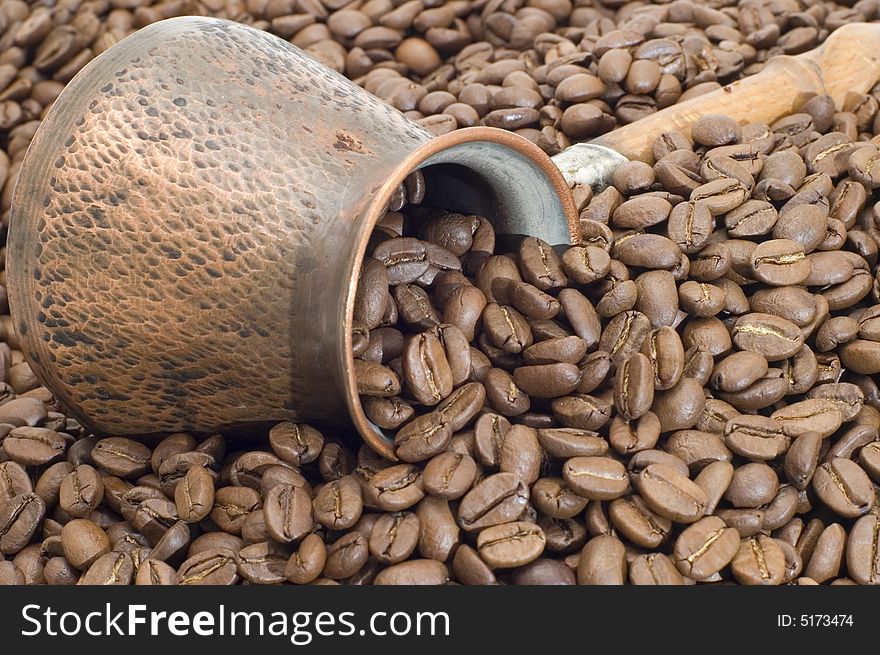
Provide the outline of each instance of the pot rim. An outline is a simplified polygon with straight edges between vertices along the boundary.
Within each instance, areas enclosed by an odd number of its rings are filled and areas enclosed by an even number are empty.
[[[504,146],[530,161],[540,169],[558,197],[571,239],[571,245],[576,245],[581,237],[578,214],[569,186],[551,158],[532,142],[512,132],[496,128],[480,126],[461,129],[436,137],[415,149],[397,165],[376,193],[369,205],[355,235],[354,256],[351,262],[349,278],[343,300],[343,322],[339,347],[344,402],[348,410],[351,421],[366,443],[385,458],[398,462],[393,446],[366,417],[358,394],[354,372],[354,362],[352,332],[354,305],[360,270],[373,229],[383,215],[391,196],[408,175],[419,168],[422,163],[441,152],[461,144],[481,142]]]

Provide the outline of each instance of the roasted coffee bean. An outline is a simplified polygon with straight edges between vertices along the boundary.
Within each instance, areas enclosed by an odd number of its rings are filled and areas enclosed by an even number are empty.
[[[25,547],[40,525],[46,511],[43,501],[36,493],[29,492],[0,501],[0,554],[16,554]]]
[[[533,338],[528,324],[521,314],[511,307],[501,305],[494,303],[489,303],[486,307],[483,314],[483,321],[484,329],[495,346],[511,353],[519,353],[532,344]]]
[[[345,476],[329,482],[323,486],[314,498],[314,518],[321,524],[333,530],[345,529],[354,525],[360,517],[363,510],[363,501],[361,487],[353,476]],[[299,539],[311,530],[311,509],[305,505],[307,497],[287,490],[287,495],[282,491],[275,502],[276,507],[271,510],[281,522],[277,524],[289,537],[281,541],[291,541]],[[376,478],[382,471],[370,480],[370,485],[379,490]],[[268,510],[264,506],[264,513],[267,517],[267,527],[274,522],[269,520]]]
[[[836,458],[817,467],[812,479],[812,487],[820,499],[833,511],[843,517],[854,518],[867,513],[876,504],[876,493],[868,476],[860,466],[850,460]]]
[[[580,496],[594,500],[610,500],[621,497],[629,488],[629,480],[624,465],[617,461],[608,457],[575,457],[568,460],[563,467],[563,476],[567,485]]]
[[[629,563],[629,569],[628,574],[630,583],[636,585],[684,585],[684,579],[667,556],[661,553],[653,553],[639,555]]]
[[[92,452],[92,458],[96,466],[110,474],[123,478],[134,478],[145,473],[149,470],[152,454],[146,446],[130,439],[119,437],[112,437],[100,440],[95,446]]]
[[[835,523],[828,526],[819,534],[811,553],[809,557],[801,556],[808,562],[803,573],[820,584],[837,576],[845,553],[846,532],[840,524]]]
[[[280,458],[294,466],[300,466],[314,461],[318,456],[324,443],[323,435],[316,429],[308,425],[286,422],[275,425],[269,432],[269,438],[272,449]]]
[[[486,374],[483,381],[488,404],[497,411],[506,416],[517,416],[529,410],[531,403],[529,396],[518,387],[510,374],[500,368],[492,368]]]
[[[101,556],[92,564],[81,578],[78,584],[85,585],[130,585],[134,579],[135,569],[132,559],[128,554],[111,552]]]
[[[550,245],[538,238],[528,237],[522,240],[519,249],[519,264],[523,279],[543,291],[560,288],[567,285],[567,278],[562,268],[562,264]]]
[[[708,499],[704,491],[686,477],[674,469],[662,464],[651,464],[641,471],[636,480],[636,486],[650,508],[660,516],[679,523],[693,523],[703,515],[708,504]]]
[[[617,537],[609,534],[602,534],[594,537],[587,542],[580,554],[577,566],[577,584],[598,585],[623,585],[626,579],[627,569],[625,546]]]
[[[401,464],[384,469],[371,477],[368,483],[368,494],[375,499],[379,507],[386,511],[400,511],[415,505],[424,495],[419,468],[409,464]]]
[[[803,344],[803,336],[797,326],[789,321],[770,314],[752,313],[740,317],[734,325],[732,338],[734,343],[741,349],[754,352],[762,356],[768,361],[777,361],[794,355]]]
[[[739,548],[731,564],[731,572],[741,584],[750,585],[777,585],[781,583],[785,575],[786,567],[785,555],[780,545],[772,538],[766,535],[760,534],[745,539],[739,544]]]
[[[557,398],[571,393],[577,388],[581,380],[581,373],[579,368],[573,364],[557,363],[518,367],[514,372],[514,381],[518,388],[530,396],[540,398]]]
[[[679,536],[675,543],[673,558],[676,566],[682,574],[696,580],[705,580],[712,577],[731,562],[736,555],[740,542],[739,534],[735,529],[728,527],[718,516],[708,516],[687,527]]]
[[[318,534],[310,534],[303,539],[298,548],[289,558],[284,569],[284,577],[293,584],[307,584],[315,580],[320,574],[324,567],[326,560],[326,546]]]
[[[100,557],[110,551],[110,544],[106,533],[94,522],[84,519],[75,519],[65,524],[62,530],[61,539],[65,557],[70,564],[81,571],[85,571]]]
[[[23,426],[15,428],[8,432],[3,441],[3,448],[7,456],[13,461],[26,466],[38,466],[51,463],[61,457],[68,443],[61,434],[55,431],[44,428]]]
[[[729,392],[735,392],[742,391],[761,378],[765,376],[768,370],[767,360],[761,355],[755,352],[747,351],[740,351],[729,355],[716,365],[710,378],[711,385],[718,390]]]
[[[878,547],[877,535],[880,531],[880,518],[875,514],[870,514],[860,518],[854,523],[849,532],[846,548],[846,564],[849,575],[859,584],[869,584],[876,585],[880,580],[880,551]]]
[[[104,487],[101,477],[93,467],[84,464],[77,467],[65,476],[61,483],[59,490],[59,505],[61,509],[71,516],[79,518],[84,518],[98,506],[103,499]]]
[[[15,462],[11,461],[0,462],[0,502],[10,500],[16,496],[34,491],[31,481],[24,468]],[[38,492],[38,495],[43,495]]]
[[[192,466],[177,485],[174,492],[174,497],[178,514],[183,521],[190,523],[194,523],[202,520],[210,513],[214,505],[214,480],[205,468],[198,466]]]
[[[642,547],[652,549],[656,548],[666,541],[672,529],[672,522],[659,516],[650,510],[638,494],[614,500],[610,504],[608,510],[609,517],[616,530],[635,544]]]
[[[683,376],[675,386],[666,391],[656,393],[652,409],[660,421],[662,432],[690,428],[696,423],[705,405],[705,399],[700,382],[693,378]]]
[[[691,128],[691,137],[697,144],[713,147],[737,142],[741,136],[741,128],[735,121],[728,117],[720,115],[706,115],[697,120]]]
[[[597,430],[609,421],[611,414],[611,405],[601,398],[583,394],[577,394],[551,400],[551,408],[555,417],[563,426],[588,430]]]
[[[384,569],[376,576],[374,584],[379,585],[445,585],[449,578],[449,573],[447,568],[443,563],[428,559],[416,559],[396,564]]]
[[[574,428],[546,428],[537,430],[537,438],[544,451],[552,457],[563,458],[582,456],[602,456],[608,451],[608,442],[603,439],[594,431]]]
[[[568,288],[559,292],[558,298],[567,321],[576,335],[586,343],[588,349],[593,348],[600,341],[600,337],[603,333],[599,316],[590,301],[582,294],[576,290]]]
[[[367,539],[362,535],[356,532],[351,532],[345,534],[327,547],[327,557],[323,572],[324,576],[335,580],[347,578],[356,573],[366,562],[369,556],[369,549]]]
[[[499,568],[511,568],[525,565],[538,557],[543,552],[546,540],[543,532],[536,524],[520,521],[491,526],[481,531],[477,538],[477,550],[480,556],[490,567]]]
[[[240,534],[242,524],[247,515],[258,508],[261,502],[260,495],[256,490],[248,487],[220,487],[214,495],[214,504],[209,514],[211,519],[221,528],[234,534]],[[171,509],[176,512],[176,507],[172,504]]]
[[[557,363],[570,364],[576,364],[583,359],[587,351],[587,344],[578,336],[564,336],[546,339],[534,344],[523,351],[523,358],[526,363],[532,365],[540,365]]]
[[[529,499],[529,489],[516,475],[509,473],[497,473],[484,479],[476,485],[462,498],[458,513],[460,525],[466,530],[476,530],[514,520],[521,515]]]
[[[757,508],[770,502],[777,493],[779,486],[779,481],[775,472],[768,465],[761,463],[749,463],[737,468],[725,495],[725,499],[736,508]]]
[[[761,416],[742,415],[728,420],[724,429],[724,441],[733,452],[750,460],[755,461],[773,460],[785,453],[789,445],[789,437],[784,433],[783,423]]]
[[[423,474],[423,487],[428,494],[452,500],[462,497],[471,487],[476,477],[477,467],[472,457],[466,454],[447,451],[436,456],[429,461],[425,467]]]
[[[400,459],[407,462],[414,462],[424,460],[442,451],[448,444],[452,436],[452,425],[441,412],[437,411],[422,415],[408,423],[399,430],[395,438],[395,452]]]
[[[690,470],[698,471],[714,461],[728,461],[732,460],[732,455],[720,437],[711,433],[706,433],[696,430],[681,430],[670,435],[664,446],[664,450],[677,457],[687,465]]]
[[[266,530],[273,540],[283,543],[298,541],[308,534],[312,530],[314,521],[312,506],[312,500],[303,489],[284,484],[280,484],[272,488],[266,495],[263,503],[262,514],[265,524]],[[336,484],[342,480],[327,484],[327,486]],[[361,490],[358,485],[357,492]],[[351,478],[342,478],[346,480]]]
[[[358,393],[368,396],[391,397],[400,394],[400,383],[399,376],[389,368],[376,363],[363,360],[355,359],[355,376],[357,383]]]
[[[615,379],[615,406],[622,417],[626,420],[638,419],[650,409],[654,396],[654,373],[649,359],[643,353],[637,353],[621,365]]]
[[[238,554],[225,548],[218,547],[208,549],[190,557],[180,567],[177,572],[180,585],[228,585],[235,584],[239,578],[236,559]]]
[[[238,554],[237,568],[241,577],[253,584],[279,584],[285,580],[284,572],[290,552],[288,548],[280,544],[272,542],[263,542],[245,546]]]
[[[653,331],[645,338],[642,348],[642,353],[648,357],[653,373],[654,386],[656,390],[668,390],[677,384],[684,372],[685,360],[685,353],[678,333],[672,327],[662,327]]]
[[[782,423],[784,432],[791,437],[797,437],[806,432],[816,432],[823,438],[832,434],[839,428],[843,421],[843,417],[836,402],[823,398],[815,398],[793,403],[772,413],[771,418]]]
[[[421,555],[430,559],[441,561],[448,561],[460,540],[460,529],[447,501],[443,499],[434,497],[426,497],[420,501],[416,509],[416,515],[419,520],[419,528],[418,549]]]

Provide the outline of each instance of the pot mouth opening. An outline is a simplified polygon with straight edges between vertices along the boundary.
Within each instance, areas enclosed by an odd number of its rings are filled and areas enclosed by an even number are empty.
[[[384,457],[396,461],[392,433],[377,426],[368,419],[362,406],[355,379],[352,331],[355,295],[361,267],[372,231],[384,214],[394,192],[410,173],[419,170],[425,175],[427,196],[422,204],[451,211],[484,216],[492,223],[501,245],[522,236],[538,236],[554,246],[570,245],[579,242],[578,215],[568,186],[560,172],[545,153],[526,139],[510,132],[493,128],[475,127],[460,130],[435,138],[415,150],[401,162],[375,194],[356,233],[348,269],[351,273],[344,294],[343,323],[338,345],[339,368],[342,378],[337,382],[352,423],[366,443]]]

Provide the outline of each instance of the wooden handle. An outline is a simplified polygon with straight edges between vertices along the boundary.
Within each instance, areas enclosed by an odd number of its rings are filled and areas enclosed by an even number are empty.
[[[836,106],[840,109],[848,92],[867,93],[880,78],[880,24],[852,23],[835,30],[820,47],[797,56],[782,56],[771,59],[761,72],[685,102],[672,106],[600,137],[592,142],[615,150],[628,158],[653,163],[652,145],[656,137],[666,131],[677,130],[689,136],[691,124],[705,114],[725,114],[735,118],[741,123],[770,123],[796,110],[803,102],[814,94],[827,93],[833,98]]]

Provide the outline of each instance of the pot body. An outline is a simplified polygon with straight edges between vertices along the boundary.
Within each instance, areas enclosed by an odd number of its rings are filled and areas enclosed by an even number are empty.
[[[32,369],[72,414],[98,433],[145,434],[179,431],[205,432],[264,421],[297,420],[352,424],[367,432],[351,378],[350,324],[358,271],[369,234],[398,183],[412,170],[424,165],[438,204],[492,214],[500,232],[536,233],[554,243],[569,242],[577,221],[561,175],[535,147],[507,133],[478,127],[436,139],[391,108],[279,38],[233,22],[189,16],[160,22],[135,33],[91,62],[68,85],[37,132],[24,161],[13,198],[7,256],[10,303],[15,331]]]

